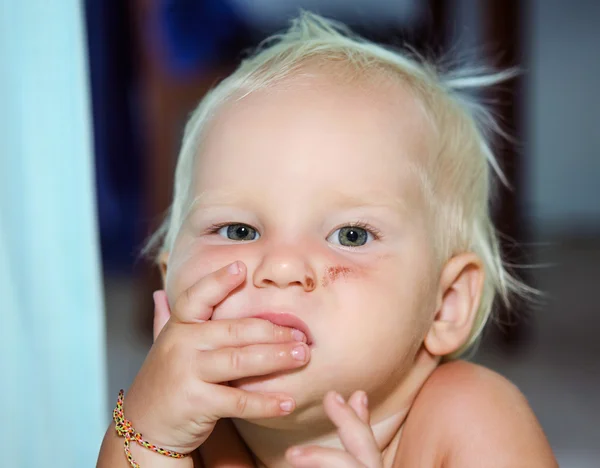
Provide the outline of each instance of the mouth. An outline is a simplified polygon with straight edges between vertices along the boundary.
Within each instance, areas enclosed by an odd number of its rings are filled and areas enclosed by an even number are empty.
[[[307,345],[310,346],[313,344],[313,338],[309,328],[306,323],[296,316],[291,314],[285,313],[265,312],[251,316],[254,318],[258,318],[270,321],[271,322],[276,325],[297,329],[306,335],[307,341]]]

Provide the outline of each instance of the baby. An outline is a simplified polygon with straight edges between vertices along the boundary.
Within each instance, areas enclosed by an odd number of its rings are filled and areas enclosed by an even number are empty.
[[[104,467],[223,467],[552,467],[557,465],[541,428],[522,394],[499,374],[457,359],[473,346],[489,316],[495,296],[503,300],[527,290],[504,271],[488,207],[492,170],[501,176],[485,137],[490,115],[457,93],[466,88],[493,84],[509,77],[510,73],[473,77],[458,74],[444,77],[422,62],[355,37],[341,25],[304,12],[285,33],[270,40],[204,98],[188,123],[176,171],[174,197],[169,218],[154,239],[166,289],[155,293],[155,342],[134,383],[113,413],[116,424],[107,431],[97,466]],[[129,460],[123,455],[124,436]]]

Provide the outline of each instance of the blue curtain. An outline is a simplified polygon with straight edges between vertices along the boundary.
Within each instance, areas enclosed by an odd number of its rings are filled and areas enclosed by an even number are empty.
[[[0,465],[8,467],[73,467],[94,466],[101,440],[110,416],[105,392],[104,321],[96,221],[88,76],[82,4],[75,0],[52,2],[37,0],[0,0],[0,443],[2,450]]]

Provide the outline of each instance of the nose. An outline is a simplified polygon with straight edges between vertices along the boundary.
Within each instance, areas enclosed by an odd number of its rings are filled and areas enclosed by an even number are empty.
[[[298,286],[303,288],[307,292],[313,291],[316,287],[316,275],[314,270],[307,261],[307,260],[297,249],[287,248],[271,252],[263,257],[260,262],[253,275],[253,282],[256,288],[263,288],[273,286],[283,289],[292,286]]]

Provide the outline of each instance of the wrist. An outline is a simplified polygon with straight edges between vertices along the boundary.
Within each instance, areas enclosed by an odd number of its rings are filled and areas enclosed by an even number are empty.
[[[193,466],[193,461],[189,453],[178,452],[165,447],[158,446],[151,442],[145,439],[141,433],[133,427],[132,422],[125,417],[123,405],[124,405],[124,391],[120,390],[116,406],[113,412],[113,420],[115,424],[115,433],[119,438],[123,438],[123,446],[124,454],[129,464],[135,468],[141,467],[136,458],[149,459],[151,454],[154,456],[160,456],[164,460],[160,466],[175,466],[179,467],[183,464],[174,464],[173,461],[189,460],[188,466]],[[166,464],[166,460],[170,460],[172,464]]]
[[[130,447],[133,458],[140,466],[142,468],[194,468],[194,454],[184,458],[172,458],[161,455],[137,444],[132,442]],[[125,454],[122,453],[123,460],[127,461]],[[124,440],[120,437],[121,445],[122,446]]]

